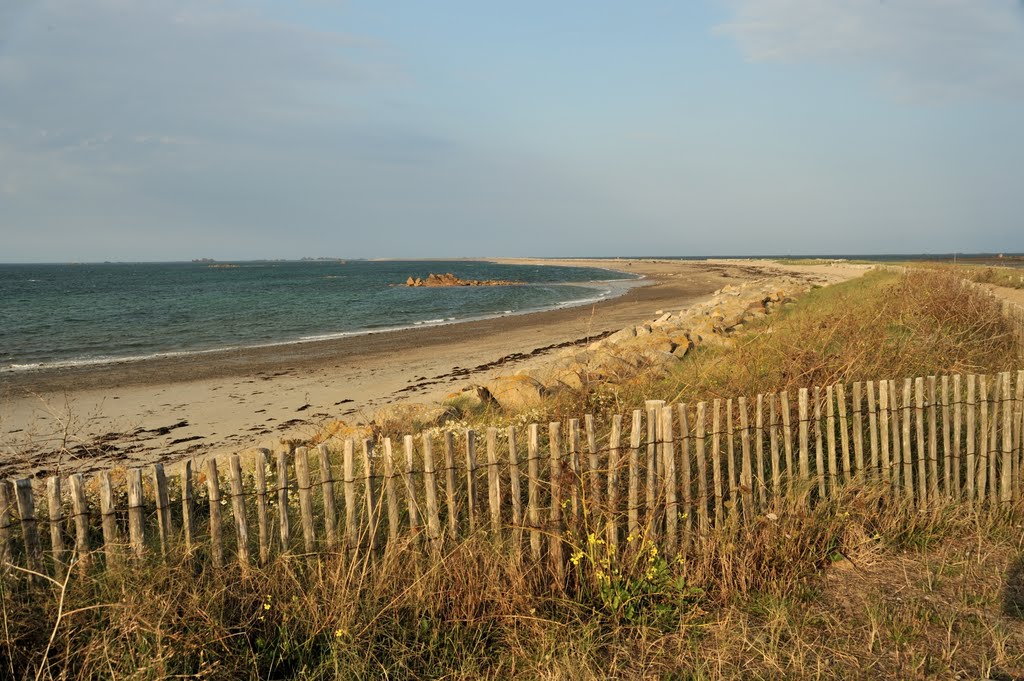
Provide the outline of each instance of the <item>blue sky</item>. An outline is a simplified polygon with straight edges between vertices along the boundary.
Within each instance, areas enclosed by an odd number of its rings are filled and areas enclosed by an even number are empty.
[[[360,257],[651,255],[1024,251],[1024,8],[1019,0],[693,0],[685,2],[390,2],[155,0],[4,0],[0,5],[0,261],[141,260],[323,256]]]

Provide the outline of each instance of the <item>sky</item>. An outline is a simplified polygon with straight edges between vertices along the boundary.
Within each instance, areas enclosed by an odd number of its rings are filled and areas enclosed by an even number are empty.
[[[1024,251],[1024,2],[1019,0],[730,0],[514,2],[390,0],[0,0],[0,262],[356,257],[707,255]]]

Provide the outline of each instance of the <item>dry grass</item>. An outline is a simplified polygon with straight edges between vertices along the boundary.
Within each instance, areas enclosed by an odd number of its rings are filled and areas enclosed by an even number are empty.
[[[881,487],[850,485],[841,497],[811,510],[798,498],[780,501],[748,525],[734,522],[688,545],[683,556],[668,561],[639,536],[630,541],[623,558],[606,561],[603,544],[591,537],[578,542],[565,590],[553,589],[546,571],[522,559],[511,543],[473,536],[436,561],[413,547],[399,548],[369,562],[336,556],[282,560],[260,570],[202,570],[186,562],[158,563],[70,580],[65,594],[57,584],[8,579],[2,597],[4,624],[0,668],[13,678],[248,679],[287,678],[515,678],[582,679],[611,678],[1012,678],[1024,670],[1024,625],[1007,606],[1020,564],[1020,510],[994,519],[953,503],[924,514],[888,500]],[[64,614],[54,630],[61,596]]]

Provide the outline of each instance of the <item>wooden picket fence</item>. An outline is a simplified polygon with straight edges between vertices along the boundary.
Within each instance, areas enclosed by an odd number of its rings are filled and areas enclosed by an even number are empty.
[[[925,510],[955,499],[986,513],[1008,508],[1024,494],[1024,371],[987,376],[958,375],[831,385],[775,394],[672,405],[654,400],[632,414],[456,433],[437,430],[393,441],[354,440],[271,452],[261,448],[250,458],[207,459],[200,472],[190,459],[169,477],[163,465],[81,475],[0,483],[0,556],[7,579],[25,578],[29,572],[55,575],[129,565],[138,560],[189,560],[216,568],[265,564],[285,556],[310,560],[331,552],[368,559],[396,549],[430,553],[474,535],[510,543],[523,558],[547,566],[554,580],[564,577],[567,544],[595,533],[614,555],[640,535],[673,556],[696,535],[711,533],[734,519],[750,522],[783,496],[812,507],[853,483],[880,484],[894,502]]]

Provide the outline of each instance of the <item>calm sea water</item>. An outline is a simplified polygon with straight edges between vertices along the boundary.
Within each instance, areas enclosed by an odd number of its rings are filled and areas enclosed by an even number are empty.
[[[305,341],[386,330],[456,322],[589,302],[611,296],[628,287],[626,275],[600,269],[506,265],[478,262],[350,262],[246,262],[230,268],[216,268],[200,263],[53,265],[0,265],[0,372],[23,371],[55,366],[111,362],[171,354]],[[424,277],[431,272],[451,272],[464,279],[500,279],[527,282],[524,287],[408,288],[403,285],[409,275]]]

